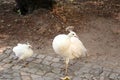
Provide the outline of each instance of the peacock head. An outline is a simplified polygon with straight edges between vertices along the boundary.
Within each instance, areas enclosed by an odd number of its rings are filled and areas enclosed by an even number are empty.
[[[77,37],[78,39],[78,37],[74,31],[73,32],[74,26],[68,26],[66,29],[66,31],[69,31],[68,37]]]
[[[32,46],[30,45],[27,46],[30,48],[32,48]]]
[[[68,35],[70,37],[77,37],[78,39],[78,37],[75,32],[71,31],[70,32]]]
[[[27,44],[28,48],[32,48],[32,47],[28,41]]]

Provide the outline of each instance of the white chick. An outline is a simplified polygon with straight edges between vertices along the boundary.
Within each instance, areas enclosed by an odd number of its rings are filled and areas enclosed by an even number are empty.
[[[33,54],[33,50],[31,48],[32,46],[28,44],[22,44],[18,43],[17,46],[16,45],[13,49],[13,51],[15,54],[19,59],[20,61],[22,59],[23,60],[32,56]]]

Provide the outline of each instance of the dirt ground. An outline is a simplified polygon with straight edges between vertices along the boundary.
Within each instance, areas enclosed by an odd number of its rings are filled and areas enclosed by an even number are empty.
[[[86,60],[86,62],[91,62],[107,67],[112,68],[116,68],[120,67],[120,41],[120,13],[118,12],[111,16],[110,15],[108,16],[98,15],[99,13],[98,14],[93,12],[85,13],[81,11],[73,10],[76,7],[73,7],[73,9],[69,10],[68,7],[62,11],[56,12],[58,13],[53,13],[50,11],[42,9],[36,10],[31,14],[25,15],[27,16],[18,15],[17,13],[13,12],[14,2],[13,0],[9,0],[7,1],[1,1],[2,4],[0,4],[0,49],[1,55],[6,48],[11,47],[11,48],[18,44],[19,43],[23,43],[28,42],[33,46],[34,50],[35,53],[42,54],[51,55],[56,56],[54,51],[53,50],[51,45],[53,38],[57,35],[63,33],[67,33],[65,34],[69,33],[65,31],[65,28],[70,25],[75,26],[75,28],[74,30],[78,35],[80,39],[84,44],[88,50],[89,55]]]

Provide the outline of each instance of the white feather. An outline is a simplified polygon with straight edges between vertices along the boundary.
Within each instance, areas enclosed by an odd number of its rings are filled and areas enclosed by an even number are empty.
[[[52,44],[53,48],[56,53],[61,55],[62,56],[66,58],[72,59],[77,57],[77,58],[81,56],[85,56],[86,55],[86,51],[87,51],[83,44],[79,39],[78,37],[77,39],[77,36],[75,32],[71,31],[70,32],[68,35],[63,34],[57,35],[54,39]]]
[[[33,50],[29,47],[32,45],[26,44],[22,44],[18,43],[17,46],[16,45],[13,49],[13,51],[18,58],[19,56],[19,59],[25,59],[31,57],[33,54]]]

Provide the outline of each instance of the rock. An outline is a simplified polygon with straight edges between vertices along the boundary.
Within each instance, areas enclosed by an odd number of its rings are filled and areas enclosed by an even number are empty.
[[[9,27],[12,25],[10,24],[6,25]]]
[[[18,73],[13,73],[13,76],[16,77],[20,77],[20,74]]]
[[[22,80],[31,80],[31,77],[29,76],[22,76]]]
[[[21,77],[15,77],[11,80],[22,80]]]
[[[49,77],[54,78],[59,77],[55,74],[50,72],[44,75],[47,77]]]
[[[40,80],[55,80],[54,77],[42,77],[44,78]]]
[[[28,72],[29,70],[29,68],[22,68],[21,70],[24,72]]]
[[[4,68],[8,68],[12,67],[13,64],[7,64],[3,65]]]
[[[50,56],[45,56],[47,57],[43,60],[50,61],[54,58]]]
[[[37,72],[39,70],[35,68],[30,69],[28,71],[29,73],[33,73],[33,74]]]
[[[27,62],[31,62],[35,59],[31,57],[29,58],[27,58],[26,60]]]
[[[32,62],[28,64],[28,67],[31,68],[38,68],[39,66],[40,65],[36,63],[32,63]]]
[[[109,78],[104,76],[100,76],[100,79],[98,80],[109,80]]]
[[[12,69],[18,70],[22,68],[22,66],[16,65],[17,66],[13,66]]]
[[[6,54],[10,55],[12,52],[12,50],[11,49],[7,49],[3,52]]]
[[[8,74],[1,75],[5,78],[13,78],[13,76],[9,74]]]
[[[92,69],[84,66],[78,70],[74,72],[75,75],[88,74],[90,71]]]
[[[93,77],[93,75],[89,74],[84,74],[84,76],[83,74],[84,78],[88,79],[92,79]]]
[[[61,69],[57,68],[53,68],[52,72],[56,74],[60,74]]]
[[[39,70],[35,73],[38,75],[42,76],[47,72],[44,70]]]
[[[109,71],[103,71],[103,73],[99,76],[109,77],[110,73]]]
[[[77,76],[72,79],[74,80],[81,80],[83,79],[79,76]]]
[[[13,20],[17,23],[18,21],[18,19]]]
[[[27,72],[22,72],[21,70],[21,75],[24,76],[29,76],[31,74]]]
[[[53,60],[51,61],[55,62],[59,62],[61,60],[58,58],[53,58]]]
[[[96,76],[98,76],[103,72],[103,68],[102,67],[98,65],[94,65],[90,71],[90,73]]]
[[[2,61],[5,63],[10,63],[11,61],[8,57]],[[12,65],[12,64],[11,63],[11,65]]]
[[[42,77],[37,75],[31,74],[32,80],[44,80]]]
[[[114,73],[112,73],[109,77],[110,80],[118,80],[117,77],[118,79],[118,74]]]
[[[38,55],[39,54],[33,54],[32,57],[36,58]]]
[[[45,58],[45,55],[38,55],[37,58],[43,58],[41,59]]]
[[[49,65],[53,62],[49,61],[48,61],[44,59],[42,63],[42,64]]]
[[[4,23],[4,20],[1,20],[1,23]]]
[[[50,66],[44,65],[42,65],[42,67],[40,69],[45,71],[48,72],[52,70]]]
[[[59,63],[52,63],[51,66],[57,68],[58,68],[62,65]]]
[[[41,59],[37,59],[33,61],[31,61],[37,64],[41,63],[43,60]]]

